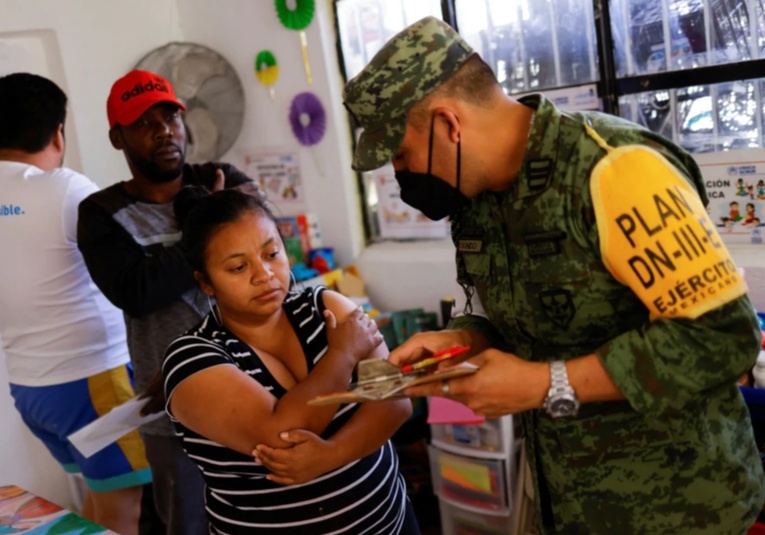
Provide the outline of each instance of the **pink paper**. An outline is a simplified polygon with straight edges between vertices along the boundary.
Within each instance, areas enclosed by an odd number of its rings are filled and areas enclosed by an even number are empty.
[[[465,405],[456,401],[442,397],[430,397],[427,424],[482,424],[486,419],[482,416],[478,415]]]

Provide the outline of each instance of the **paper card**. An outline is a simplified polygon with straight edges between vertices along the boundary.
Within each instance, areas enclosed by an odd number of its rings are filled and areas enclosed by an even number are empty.
[[[463,404],[454,400],[442,397],[433,397],[429,399],[429,407],[427,423],[431,425],[436,424],[451,424],[474,425],[485,423],[485,418],[473,412],[470,408]]]
[[[140,416],[140,410],[147,401],[146,399],[140,399],[136,396],[123,404],[116,407],[106,414],[67,437],[83,456],[89,457],[116,441],[129,432],[141,426],[164,416],[164,411],[146,416]]]

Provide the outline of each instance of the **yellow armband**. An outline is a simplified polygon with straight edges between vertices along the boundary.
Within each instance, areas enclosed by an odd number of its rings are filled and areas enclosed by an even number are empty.
[[[684,317],[693,319],[746,293],[746,286],[725,246],[710,219],[697,193],[675,167],[658,152],[646,146],[630,145],[615,148],[608,145],[589,125],[585,125],[587,132],[607,153],[592,170],[590,186],[599,235],[601,254],[607,268],[615,278],[632,289],[650,311],[651,319]]]

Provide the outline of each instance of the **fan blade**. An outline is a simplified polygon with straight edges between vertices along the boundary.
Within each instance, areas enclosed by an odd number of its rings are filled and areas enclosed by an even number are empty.
[[[184,121],[191,134],[187,149],[187,160],[192,163],[206,161],[218,157],[217,148],[220,136],[219,130],[211,114],[205,108],[198,107],[190,109],[185,115]]]
[[[181,58],[172,68],[171,82],[176,93],[181,99],[186,100],[193,98],[204,81],[212,77],[221,76],[225,73],[226,67],[225,63],[212,60],[208,57],[198,54],[191,53]]]

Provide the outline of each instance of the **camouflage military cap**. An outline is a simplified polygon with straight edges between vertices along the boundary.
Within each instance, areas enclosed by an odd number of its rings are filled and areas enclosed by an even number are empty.
[[[364,130],[359,139],[353,161],[353,169],[365,171],[378,168],[389,162],[402,141],[406,124],[406,117],[409,110],[455,73],[474,53],[473,49],[447,24],[433,17],[426,17],[404,29],[389,40],[362,71],[345,85],[344,105]]]

